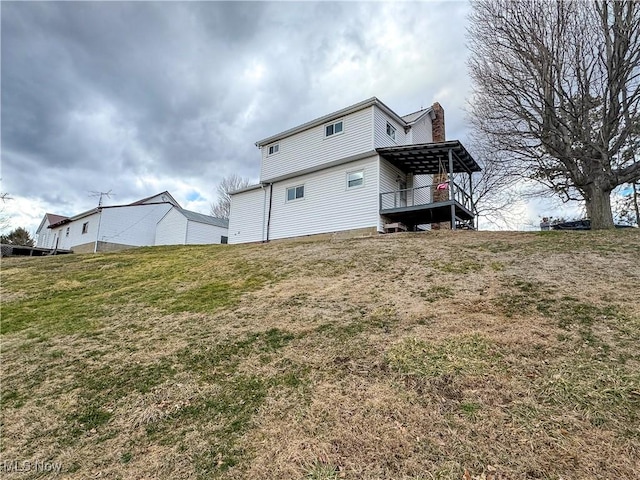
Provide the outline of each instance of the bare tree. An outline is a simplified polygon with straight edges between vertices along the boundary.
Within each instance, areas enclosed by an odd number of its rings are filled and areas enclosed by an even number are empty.
[[[0,192],[0,234],[6,230],[10,227],[11,222],[10,221],[10,217],[6,210],[5,201],[14,199],[8,195],[10,194],[6,192]]]
[[[460,179],[465,189],[472,192],[472,205],[475,215],[477,229],[481,220],[494,226],[509,224],[509,220],[506,215],[511,205],[516,201],[518,183],[520,179],[512,170],[514,166],[502,160],[499,153],[492,150],[485,137],[472,132],[470,140],[470,151],[481,167],[481,172],[474,174],[473,181],[470,186],[468,177],[464,175]]]
[[[584,201],[593,229],[613,228],[610,193],[619,185],[640,179],[640,159],[637,154],[623,155],[640,123],[640,3],[632,1],[502,0],[477,0],[473,5],[468,33],[471,53],[469,65],[475,88],[470,112],[473,125],[485,135],[504,166],[518,176],[539,182],[565,201],[573,200]]]
[[[217,193],[217,198],[216,202],[212,202],[210,212],[212,216],[228,219],[229,217],[231,200],[230,193],[248,186],[252,183],[250,179],[239,176],[233,173],[232,175],[225,177],[218,185],[216,189]]]
[[[618,193],[618,197],[614,203],[613,208],[614,216],[617,221],[623,224],[640,226],[640,181],[627,185],[623,185]]]

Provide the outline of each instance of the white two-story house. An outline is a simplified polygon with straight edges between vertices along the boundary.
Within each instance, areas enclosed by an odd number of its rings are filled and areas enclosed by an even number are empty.
[[[473,220],[470,184],[473,172],[481,169],[459,141],[445,141],[444,112],[439,104],[405,116],[400,116],[374,97],[359,103],[259,141],[255,145],[262,151],[260,183],[232,194],[229,224],[229,243],[261,242],[278,239],[342,231],[383,232],[397,228],[414,230],[433,223],[448,222],[453,229],[461,222]]]

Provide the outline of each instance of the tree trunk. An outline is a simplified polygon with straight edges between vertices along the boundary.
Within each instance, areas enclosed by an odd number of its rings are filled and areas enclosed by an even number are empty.
[[[639,197],[636,183],[635,181],[632,185],[633,193],[632,192],[633,198],[633,202],[636,218],[636,226],[640,227],[640,209],[638,201],[638,197]]]
[[[611,191],[602,190],[602,189],[594,186],[585,198],[587,213],[591,222],[591,230],[610,229],[615,228],[614,225],[611,207],[610,197]]]

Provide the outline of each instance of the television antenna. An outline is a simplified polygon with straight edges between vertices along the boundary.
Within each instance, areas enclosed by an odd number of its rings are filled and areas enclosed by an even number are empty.
[[[110,190],[106,192],[90,191],[90,197],[94,197],[99,198],[98,207],[98,208],[102,206],[103,202],[103,197],[111,198],[111,197],[116,195],[111,191],[113,190]]]

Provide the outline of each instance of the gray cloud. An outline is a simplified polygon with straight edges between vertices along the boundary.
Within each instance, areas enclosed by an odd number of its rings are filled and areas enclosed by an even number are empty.
[[[86,191],[114,189],[117,202],[131,201],[167,188],[179,198],[193,190],[213,201],[215,183],[229,173],[258,178],[260,156],[253,142],[374,95],[402,115],[439,100],[446,108],[449,138],[465,136],[461,108],[467,93],[464,40],[465,3],[384,3],[92,2],[4,2],[0,4],[2,16],[2,189],[33,204],[32,210],[21,217],[33,221],[46,211],[70,215],[95,205]]]

